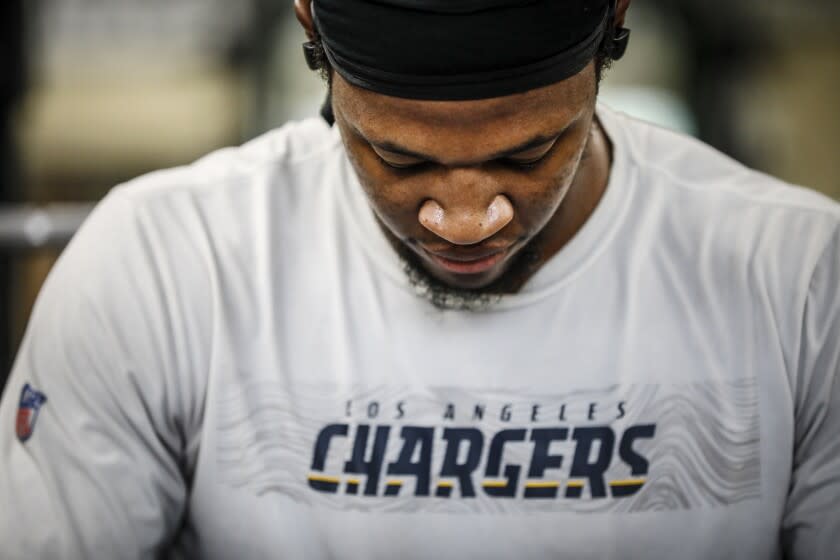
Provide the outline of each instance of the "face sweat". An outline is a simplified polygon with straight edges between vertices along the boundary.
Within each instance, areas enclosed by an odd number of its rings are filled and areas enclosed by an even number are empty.
[[[559,82],[579,73],[593,59],[606,40],[613,59],[621,55],[627,40],[627,30],[614,30],[615,0],[315,0],[312,5],[313,18],[326,55],[334,69],[351,84],[386,95],[423,100],[471,100],[511,95]]]

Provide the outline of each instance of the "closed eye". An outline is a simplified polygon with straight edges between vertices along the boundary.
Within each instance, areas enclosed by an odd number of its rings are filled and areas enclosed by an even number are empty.
[[[505,164],[523,169],[534,169],[541,163],[546,160],[548,156],[557,143],[557,137],[554,140],[516,155],[505,158],[501,160]]]
[[[370,146],[380,161],[389,167],[397,169],[408,169],[420,166],[427,161],[411,156],[381,149],[374,145]]]
[[[509,155],[505,155],[494,161],[520,169],[533,169],[546,159],[558,142],[559,136],[550,140]],[[393,151],[378,146],[374,144],[369,145],[381,163],[390,168],[398,170],[416,170],[432,163],[431,161],[412,154]]]

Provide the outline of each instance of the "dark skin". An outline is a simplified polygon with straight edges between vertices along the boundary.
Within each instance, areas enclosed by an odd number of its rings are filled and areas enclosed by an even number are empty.
[[[332,77],[333,111],[350,160],[385,234],[401,254],[410,253],[426,272],[444,284],[460,289],[515,293],[541,265],[562,249],[592,214],[606,188],[611,163],[610,144],[594,114],[597,88],[594,62],[578,74],[559,83],[515,95],[472,101],[427,101],[391,97],[353,86],[335,72]],[[313,36],[310,1],[297,0],[295,10],[309,37]],[[630,0],[619,2],[617,22],[621,24]],[[527,247],[527,264],[519,257]]]

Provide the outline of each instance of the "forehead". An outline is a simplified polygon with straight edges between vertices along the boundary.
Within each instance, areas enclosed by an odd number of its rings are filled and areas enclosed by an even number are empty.
[[[383,95],[351,85],[336,73],[333,80],[333,100],[338,118],[365,140],[376,143],[393,143],[420,153],[437,154],[445,151],[450,154],[455,150],[474,154],[478,151],[498,152],[523,143],[537,136],[555,134],[570,124],[586,109],[594,103],[595,91],[595,77],[591,65],[581,73],[561,82],[519,94],[489,99],[462,101],[433,101],[406,99]]]

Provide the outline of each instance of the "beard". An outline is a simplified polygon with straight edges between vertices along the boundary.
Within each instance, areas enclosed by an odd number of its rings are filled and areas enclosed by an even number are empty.
[[[477,312],[488,311],[501,301],[505,295],[517,292],[538,267],[541,253],[539,236],[537,236],[516,254],[507,270],[496,280],[484,287],[473,289],[460,288],[448,285],[428,272],[419,256],[403,243],[397,242],[395,247],[407,277],[416,294],[429,302],[439,310],[447,310]]]

